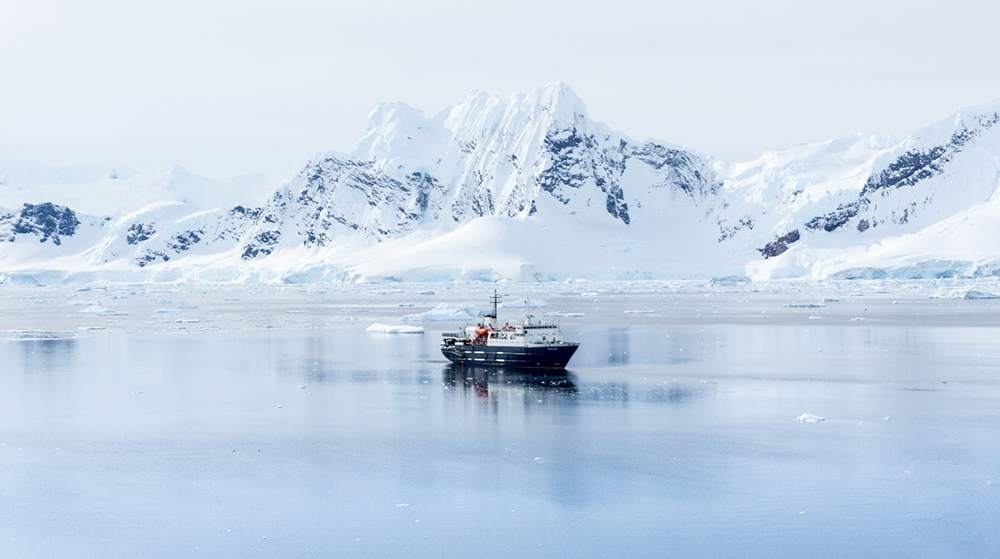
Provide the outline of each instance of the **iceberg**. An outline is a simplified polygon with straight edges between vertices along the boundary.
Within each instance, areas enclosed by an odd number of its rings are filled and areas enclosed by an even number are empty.
[[[990,299],[1000,299],[1000,295],[988,292],[975,290],[970,290],[965,294],[964,298],[969,300]]]
[[[475,306],[469,305],[453,305],[441,302],[438,306],[431,310],[421,313],[406,315],[401,318],[401,322],[427,322],[450,321],[467,321],[476,319],[481,315]]]

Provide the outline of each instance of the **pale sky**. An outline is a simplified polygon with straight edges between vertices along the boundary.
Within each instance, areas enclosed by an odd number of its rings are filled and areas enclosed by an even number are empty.
[[[350,151],[364,134],[367,115],[378,101],[402,101],[432,114],[461,101],[472,88],[507,96],[560,80],[569,84],[586,103],[591,116],[636,139],[658,138],[733,161],[753,159],[765,150],[863,132],[904,136],[961,108],[1000,99],[1000,3],[993,1],[704,1],[699,2],[550,0],[483,2],[442,0],[422,3],[394,0],[342,2],[172,0],[168,2],[0,0],[0,156],[48,163],[117,162],[147,171],[174,163],[217,178],[259,172],[285,177],[319,150]]]

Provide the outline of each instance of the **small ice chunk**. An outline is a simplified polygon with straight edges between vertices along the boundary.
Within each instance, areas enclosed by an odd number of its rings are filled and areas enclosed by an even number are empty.
[[[366,332],[375,333],[398,334],[424,334],[424,327],[405,325],[390,325],[379,323],[375,323],[366,328]]]
[[[104,314],[109,312],[107,308],[102,307],[98,304],[93,304],[85,308],[79,312],[83,313]]]
[[[534,299],[529,300],[523,299],[517,299],[519,300],[501,302],[500,306],[503,308],[528,308],[547,307],[548,305],[545,301]]]
[[[825,420],[825,418],[823,417],[807,413],[805,413],[796,418],[796,420],[802,423],[817,423]]]

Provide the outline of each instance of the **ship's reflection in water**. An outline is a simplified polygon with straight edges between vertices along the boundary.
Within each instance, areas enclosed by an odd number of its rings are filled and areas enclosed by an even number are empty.
[[[564,370],[548,371],[502,367],[480,367],[449,364],[443,371],[444,386],[457,390],[461,390],[481,398],[495,400],[502,396],[524,398],[526,402],[537,403],[555,403],[568,399],[575,399],[579,392],[571,374]]]
[[[627,406],[631,403],[674,404],[683,404],[712,393],[715,387],[701,385],[694,387],[687,385],[635,385],[625,382],[600,382],[580,384],[567,370],[553,371],[527,369],[465,366],[450,364],[443,370],[443,384],[446,388],[466,394],[474,395],[478,400],[494,402],[502,400],[513,401],[522,400],[528,408],[539,405],[589,402]]]

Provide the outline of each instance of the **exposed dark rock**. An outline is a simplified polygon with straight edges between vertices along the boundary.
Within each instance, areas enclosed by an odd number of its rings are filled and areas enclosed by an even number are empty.
[[[587,147],[588,139],[580,135],[574,124],[571,128],[550,130],[543,141],[544,148],[550,153],[549,165],[539,173],[537,180],[540,188],[551,195],[564,204],[568,204],[570,199],[563,187],[578,189],[583,186],[589,177],[586,172],[586,166],[583,160],[587,152],[583,149],[577,150],[580,146]]]
[[[839,205],[836,210],[825,215],[816,217],[805,224],[807,228],[815,230],[821,229],[828,232],[832,232],[845,224],[849,221],[869,205],[869,199],[863,198],[846,204]]]
[[[898,188],[915,184],[921,180],[931,177],[943,171],[943,164],[950,160],[951,155],[945,146],[937,146],[926,151],[907,151],[890,164],[883,170],[876,174],[871,175],[867,180],[863,190],[864,194],[872,193],[883,189]]]
[[[608,193],[606,203],[606,209],[612,216],[619,219],[627,225],[630,223],[630,218],[628,214],[628,207],[626,202],[624,202],[624,197],[620,187],[614,191]]]
[[[724,222],[719,221],[720,231],[720,236],[717,241],[720,243],[730,238],[742,229],[753,229],[755,225],[753,219],[748,216],[744,216],[737,220],[736,225],[724,225]]]
[[[12,242],[17,234],[34,234],[39,236],[39,242],[43,243],[51,239],[54,245],[60,245],[62,237],[69,237],[75,234],[80,223],[75,213],[67,207],[48,203],[34,205],[25,203],[18,212],[0,217],[0,223],[6,222],[11,224],[10,235],[5,239]]]
[[[255,208],[246,208],[241,205],[233,207],[229,212],[230,216],[237,217],[243,217],[251,219],[258,219],[262,212],[262,208],[257,207]]]
[[[188,250],[193,245],[198,243],[202,240],[204,233],[203,229],[175,234],[167,244],[168,247],[178,253]]]
[[[273,247],[279,242],[281,234],[280,231],[263,231],[254,236],[251,242],[245,245],[241,257],[244,260],[249,260],[256,257],[269,255],[273,251]]]
[[[876,195],[883,197],[889,196],[893,191],[910,186],[943,173],[947,164],[973,140],[1000,122],[1000,112],[976,117],[974,127],[964,126],[952,134],[947,143],[922,150],[910,150],[902,154],[879,171],[869,176],[857,200],[840,206],[831,213],[813,218],[805,226],[815,230],[833,231],[844,225],[871,205]],[[887,220],[899,224],[908,223],[917,209],[916,204],[912,204],[899,215],[894,214]],[[863,231],[878,224],[878,220],[872,219],[864,228],[858,223],[858,230]]]
[[[716,193],[723,183],[715,174],[700,158],[685,151],[666,147],[652,142],[648,142],[633,150],[630,155],[658,170],[668,169],[668,183],[677,187],[691,196],[704,196]]]
[[[967,144],[995,125],[1000,121],[1000,112],[989,115],[983,115],[977,118],[977,126],[970,128],[964,126],[953,134],[947,143],[925,150],[910,150],[901,155],[883,170],[870,176],[866,182],[863,193],[867,194],[886,189],[906,187],[943,172],[945,164],[949,162],[954,155],[962,151]]]
[[[375,162],[327,157],[313,161],[303,169],[289,187],[278,191],[267,204],[256,221],[255,229],[267,231],[279,229],[299,236],[305,246],[325,246],[336,232],[338,224],[377,240],[411,229],[429,213],[433,216],[441,199],[433,193],[444,188],[434,177],[425,172],[413,172],[400,181],[379,170]],[[244,258],[251,258],[261,253],[262,244],[252,241],[244,248]],[[371,211],[358,211],[355,202],[361,200]]]
[[[161,251],[155,251],[146,249],[140,252],[135,259],[136,264],[140,267],[144,267],[149,264],[154,263],[158,261],[165,262],[170,260],[170,257],[165,253]]]
[[[133,223],[129,228],[127,232],[126,239],[127,244],[134,245],[147,240],[157,233],[151,224]]]
[[[788,250],[790,244],[800,240],[800,234],[797,228],[778,236],[763,248],[757,250],[762,254],[765,259],[777,256]]]

